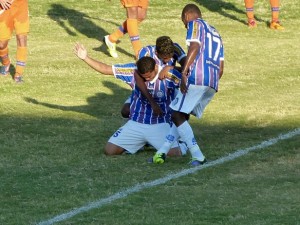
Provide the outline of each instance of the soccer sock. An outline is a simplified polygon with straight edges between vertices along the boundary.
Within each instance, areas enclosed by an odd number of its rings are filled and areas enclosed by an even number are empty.
[[[204,156],[201,151],[195,139],[194,134],[191,127],[188,122],[189,121],[185,121],[184,123],[177,127],[178,132],[182,140],[186,143],[189,150],[191,154],[192,158],[194,158],[200,161],[203,161],[205,157]]]
[[[139,34],[138,27],[138,20],[136,19],[127,19],[127,27],[128,33],[130,37],[131,42],[136,56],[138,55],[139,51],[142,47]]]
[[[8,55],[9,49],[8,51],[8,47],[4,48],[6,49],[0,50],[0,55],[1,61],[4,66],[6,66],[10,64],[10,60]]]
[[[116,31],[109,35],[109,40],[113,43],[115,43],[122,37],[127,33],[127,21],[126,19],[123,23]]]
[[[254,20],[254,0],[244,0],[246,10],[246,14],[249,22],[249,20]]]
[[[172,144],[176,141],[178,140],[179,136],[177,129],[178,128],[174,125],[176,124],[172,124],[172,126],[169,132],[165,138],[165,140],[163,145],[157,152],[158,154],[163,153],[167,154],[171,148]]]
[[[272,21],[277,22],[279,19],[279,0],[270,0],[271,9],[272,17]]]
[[[16,67],[16,76],[18,76],[22,75],[26,64],[27,54],[27,47],[17,47],[17,55],[16,60],[17,58]]]

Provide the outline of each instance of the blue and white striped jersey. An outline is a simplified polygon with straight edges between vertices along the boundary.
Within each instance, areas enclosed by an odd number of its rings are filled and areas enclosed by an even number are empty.
[[[190,42],[198,42],[201,46],[200,50],[196,57],[194,62],[191,65],[189,69],[188,79],[188,83],[191,84],[204,86],[208,86],[218,91],[219,76],[220,66],[220,61],[224,60],[224,52],[222,40],[220,35],[216,29],[208,24],[207,22],[199,18],[197,20],[191,21],[187,24],[187,31],[186,40],[188,47],[190,44]]]
[[[129,63],[125,64],[116,64],[112,66],[114,76],[118,79],[120,79],[125,82],[133,89],[135,85],[135,82],[133,76],[134,73],[137,68],[135,63]]]
[[[163,63],[162,60],[159,59],[155,52],[156,50],[156,46],[154,45],[150,45],[142,48],[139,53],[138,58],[139,59],[145,56],[149,56],[153,58],[158,66],[164,67],[165,66],[175,66],[176,64],[176,62],[180,62],[181,59],[186,56],[186,54],[185,52],[179,44],[175,43],[174,44],[175,49],[174,54],[170,61],[166,64]]]
[[[158,75],[151,81],[145,82],[147,88],[149,92],[154,100],[161,108],[163,112],[163,116],[159,116],[155,115],[149,102],[142,94],[138,88],[135,84],[134,77],[134,73],[136,72],[135,63],[130,63],[128,64],[119,64],[113,66],[114,76],[130,85],[133,89],[131,97],[130,115],[130,119],[137,122],[145,124],[170,123],[171,117],[169,106],[170,102],[174,99],[175,95],[175,91],[179,86],[180,81],[181,77],[181,73],[174,69],[168,72],[169,75],[166,79],[162,80],[157,79]]]

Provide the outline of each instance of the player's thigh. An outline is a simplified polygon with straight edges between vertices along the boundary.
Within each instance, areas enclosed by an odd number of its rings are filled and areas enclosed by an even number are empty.
[[[5,41],[10,39],[12,35],[14,27],[14,23],[13,19],[9,10],[6,11],[0,15],[0,41]]]
[[[179,91],[176,96],[174,100],[171,102],[170,107],[175,111],[182,112],[188,114],[195,110],[194,109],[200,105],[201,106],[202,106],[203,96],[206,96],[206,91],[207,93],[208,89],[210,93],[216,92],[212,88],[204,86],[193,85],[189,85],[187,94],[183,94]]]
[[[112,135],[108,141],[109,142],[122,148],[133,155],[135,153],[144,146],[146,142],[144,137],[144,133],[146,132],[144,125],[145,124],[138,123],[134,121],[130,120],[124,125],[124,126],[120,128]]]
[[[204,87],[206,88],[203,88],[200,96],[201,96],[199,100],[197,105],[194,108],[192,112],[192,114],[198,118],[201,118],[206,107],[212,99],[214,96],[216,92],[215,90],[209,87]]]

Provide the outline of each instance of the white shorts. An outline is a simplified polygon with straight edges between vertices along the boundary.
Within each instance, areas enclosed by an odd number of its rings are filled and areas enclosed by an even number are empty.
[[[199,118],[201,118],[205,108],[210,101],[211,101],[213,97],[216,92],[213,88],[205,86],[193,85],[189,85],[188,90],[186,94],[181,94],[183,93],[179,90],[174,100],[170,103],[170,108],[176,111],[182,112],[188,114],[192,114]]]
[[[159,149],[163,145],[165,138],[168,133],[170,129],[170,125],[168,123],[150,124],[144,124],[129,120],[125,125],[120,128],[112,135],[108,141],[109,142],[118,146],[124,149],[128,152],[132,154],[136,153],[139,150],[147,143],[153,146],[155,149]],[[176,141],[171,148],[178,147],[178,143]]]

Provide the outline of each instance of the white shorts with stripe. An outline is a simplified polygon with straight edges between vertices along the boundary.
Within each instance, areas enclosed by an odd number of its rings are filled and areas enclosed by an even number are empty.
[[[112,135],[108,141],[109,142],[123,148],[127,151],[132,154],[136,153],[139,150],[147,143],[151,145],[156,149],[159,149],[163,145],[165,138],[168,133],[170,129],[170,125],[168,123],[150,124],[144,124],[129,120],[125,125],[120,128]],[[178,147],[178,143],[176,141],[171,148]]]
[[[186,94],[181,94],[183,93],[179,90],[174,100],[170,103],[170,108],[176,111],[182,112],[188,114],[192,114],[197,117],[201,118],[205,108],[210,101],[211,101],[213,97],[216,92],[213,88],[207,86],[189,85],[188,90]]]

